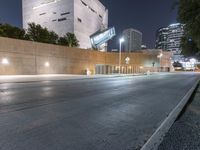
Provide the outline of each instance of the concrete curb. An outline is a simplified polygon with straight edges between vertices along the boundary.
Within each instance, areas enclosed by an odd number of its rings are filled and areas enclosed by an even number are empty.
[[[168,116],[157,129],[154,133],[143,146],[141,149],[142,150],[157,150],[159,145],[160,145],[165,135],[171,127],[185,106],[188,102],[193,93],[198,85],[200,81],[198,79],[194,85],[182,99],[180,102],[172,111]]]

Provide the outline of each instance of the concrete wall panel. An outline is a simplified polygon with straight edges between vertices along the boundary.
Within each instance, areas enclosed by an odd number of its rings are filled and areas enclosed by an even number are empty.
[[[6,75],[4,74],[13,75],[19,75],[42,74],[84,74],[88,68],[92,73],[95,73],[95,66],[99,64],[99,65],[103,65],[118,66],[119,62],[119,53],[105,53],[96,51],[79,49],[77,48],[71,48],[63,46],[39,43],[28,41],[19,40],[0,37],[0,75]],[[162,67],[170,67],[170,61],[171,53],[163,52],[163,57],[160,61],[157,57],[161,51],[150,52],[140,51],[142,52],[128,53],[122,53],[122,59],[121,63],[124,67],[128,67],[132,69],[137,68],[141,66],[148,68],[152,68],[152,63],[155,62],[155,67],[160,67],[160,62]],[[10,62],[7,65],[2,63],[3,58],[5,58]],[[125,58],[130,56],[130,63],[128,64],[125,63]],[[46,63],[49,63],[49,67],[45,66]]]

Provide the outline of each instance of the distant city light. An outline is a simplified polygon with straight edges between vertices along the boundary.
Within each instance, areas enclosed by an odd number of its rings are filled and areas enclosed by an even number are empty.
[[[190,61],[192,63],[196,63],[198,61],[194,58],[191,58]]]
[[[170,26],[177,26],[181,24],[179,23],[175,23],[173,24],[168,25]]]
[[[9,64],[9,62],[7,58],[3,58],[2,60],[2,64],[7,65]]]
[[[49,67],[50,66],[49,62],[45,62],[45,67]]]

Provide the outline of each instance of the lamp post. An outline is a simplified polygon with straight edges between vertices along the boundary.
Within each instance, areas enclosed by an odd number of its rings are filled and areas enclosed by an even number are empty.
[[[123,37],[121,39],[120,37],[119,43],[120,41],[119,54],[119,75],[121,72],[121,53],[122,47],[122,43],[125,41]]]

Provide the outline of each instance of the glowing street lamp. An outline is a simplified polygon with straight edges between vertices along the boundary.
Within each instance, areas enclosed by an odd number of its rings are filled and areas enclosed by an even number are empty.
[[[120,41],[119,54],[119,75],[121,72],[121,53],[122,47],[122,43],[125,41],[123,37],[121,39],[120,37],[119,43]]]

